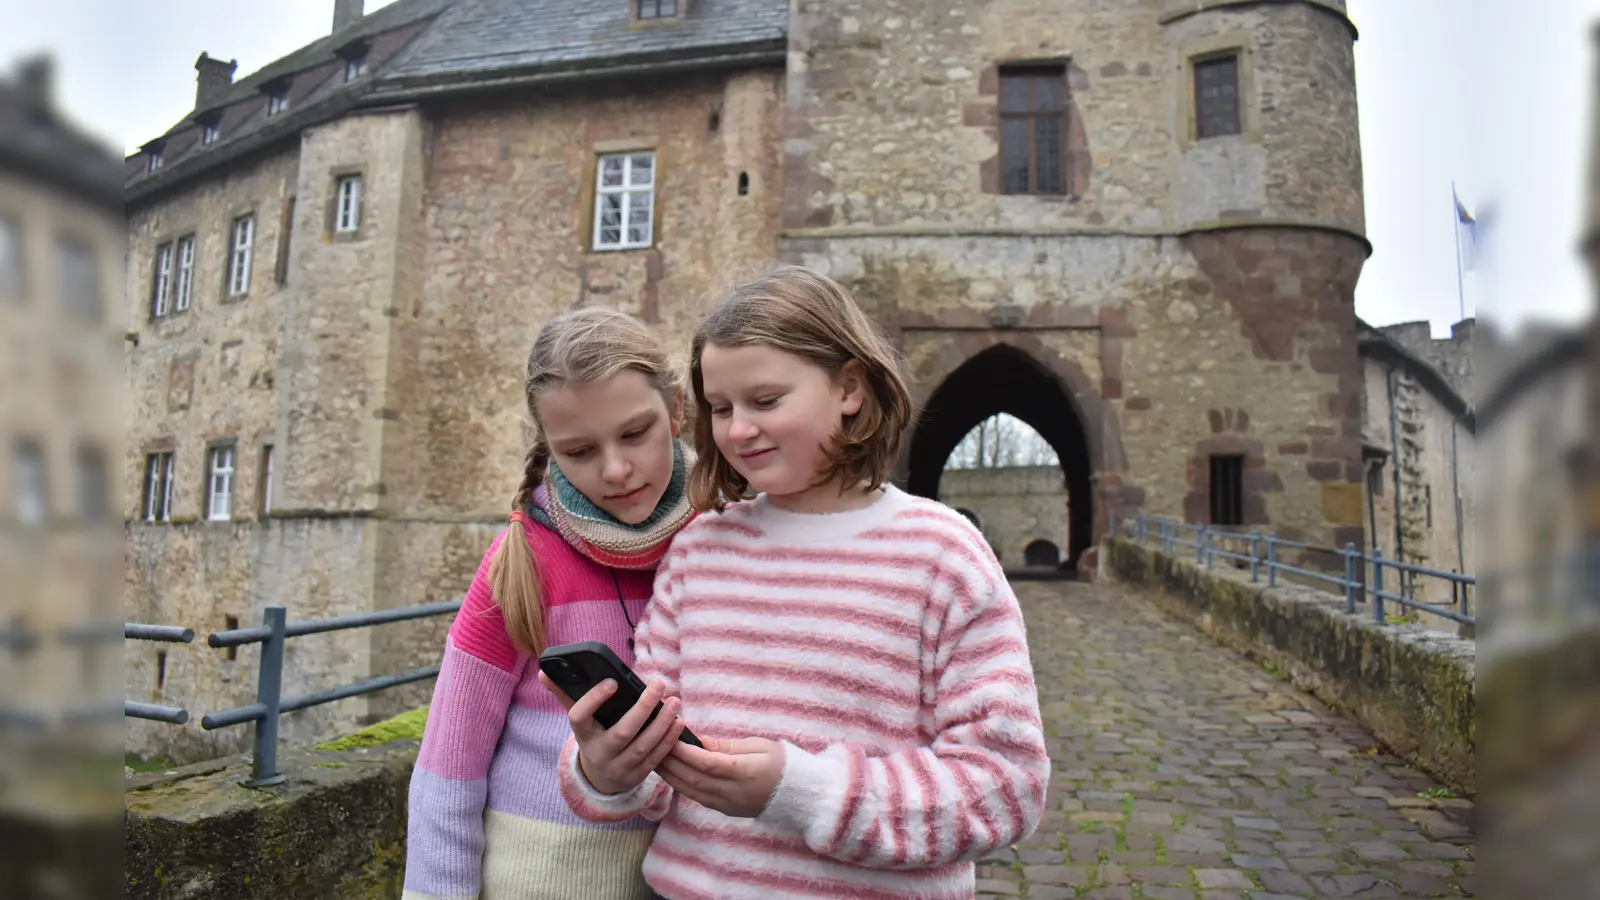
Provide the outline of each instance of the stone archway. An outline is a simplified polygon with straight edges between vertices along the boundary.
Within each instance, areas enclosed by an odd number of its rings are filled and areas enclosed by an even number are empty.
[[[964,333],[920,368],[915,377],[918,413],[908,437],[903,468],[908,492],[937,499],[940,480],[948,457],[965,434],[983,420],[998,413],[1009,413],[1033,428],[1057,452],[1070,505],[1065,565],[1071,565],[1094,541],[1103,525],[1095,490],[1095,474],[1106,470],[1105,419],[1099,394],[1080,367],[1060,357],[1029,334]],[[1120,472],[1120,444],[1112,441],[1115,469]]]
[[[1024,566],[1031,568],[1053,568],[1059,566],[1061,562],[1061,551],[1055,543],[1044,539],[1038,539],[1029,543],[1024,550]]]

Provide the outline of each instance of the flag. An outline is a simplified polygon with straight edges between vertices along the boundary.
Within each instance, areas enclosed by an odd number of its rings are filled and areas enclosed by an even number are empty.
[[[1453,187],[1452,191],[1455,207],[1458,249],[1460,257],[1462,271],[1470,271],[1474,269],[1476,261],[1476,219],[1467,211]]]

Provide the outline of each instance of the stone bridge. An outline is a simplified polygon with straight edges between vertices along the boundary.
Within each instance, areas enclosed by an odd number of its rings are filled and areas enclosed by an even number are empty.
[[[1016,847],[984,860],[979,871],[978,896],[1183,900],[1456,897],[1476,894],[1470,801],[1446,798],[1440,784],[1377,747],[1373,736],[1289,683],[1157,608],[1138,590],[1118,584],[1017,583],[1026,618],[1053,765],[1047,813],[1039,831]]]
[[[1016,582],[1027,622],[1053,767],[1046,814],[1037,833],[979,863],[979,897],[1223,900],[1227,898],[1409,898],[1474,896],[1477,891],[1471,805],[1382,749],[1366,730],[1157,605],[1154,592],[1123,583]],[[233,786],[248,766],[199,765],[169,776],[141,776],[130,781],[127,862],[132,899],[206,895],[136,887],[149,884],[256,885],[238,897],[398,898],[403,856],[405,787],[415,743],[348,751],[295,751],[282,758],[290,783],[275,789],[278,809],[253,799],[221,829],[216,794],[251,794]],[[184,847],[209,847],[202,860]],[[277,860],[302,860],[286,871]]]

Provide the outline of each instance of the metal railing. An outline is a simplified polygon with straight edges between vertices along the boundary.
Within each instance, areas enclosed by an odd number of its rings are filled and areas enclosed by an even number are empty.
[[[413,668],[397,674],[383,675],[286,699],[281,695],[286,642],[291,638],[446,615],[460,610],[462,599],[406,608],[289,623],[285,606],[265,607],[262,625],[210,633],[206,646],[221,649],[261,643],[255,703],[202,716],[200,725],[208,731],[254,722],[255,726],[251,776],[244,784],[260,788],[281,783],[286,777],[276,769],[279,715],[438,676],[440,665]],[[166,626],[134,625],[125,625],[127,638],[189,643],[194,638],[193,630]],[[125,715],[182,725],[189,714],[180,708],[125,702]]]
[[[1268,587],[1276,587],[1281,572],[1342,592],[1347,612],[1354,615],[1359,604],[1370,601],[1373,622],[1387,623],[1385,601],[1395,603],[1403,609],[1429,613],[1465,625],[1476,626],[1471,597],[1477,579],[1472,575],[1442,570],[1384,557],[1379,547],[1367,555],[1351,544],[1335,549],[1289,540],[1270,532],[1237,532],[1202,524],[1142,514],[1129,518],[1112,515],[1110,533],[1130,537],[1142,545],[1157,540],[1166,556],[1175,556],[1179,547],[1192,550],[1196,564],[1211,571],[1218,559],[1249,564],[1252,582],[1260,582],[1264,576]],[[1284,550],[1326,554],[1339,558],[1341,574],[1290,564],[1279,557]],[[1450,607],[1416,600],[1417,577],[1440,579],[1451,584],[1453,601]],[[1396,590],[1386,590],[1386,574],[1390,575]]]

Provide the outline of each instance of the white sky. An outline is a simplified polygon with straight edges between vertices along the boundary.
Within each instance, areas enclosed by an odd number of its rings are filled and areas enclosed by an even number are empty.
[[[1427,318],[1441,337],[1459,314],[1450,181],[1475,213],[1492,201],[1500,211],[1490,267],[1465,276],[1465,311],[1512,327],[1532,317],[1572,322],[1586,315],[1591,302],[1588,278],[1577,258],[1583,169],[1597,52],[1588,24],[1600,17],[1600,0],[1347,0],[1362,37],[1356,46],[1369,237],[1376,247],[1357,288],[1357,313],[1377,325]],[[0,0],[0,64],[42,49],[57,55],[58,98],[69,115],[113,145],[129,150],[161,132],[192,108],[195,81],[192,63],[201,51],[240,62],[240,77],[329,31],[334,0]],[[393,0],[367,0],[369,12]]]

